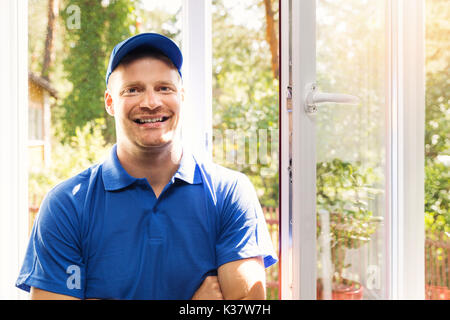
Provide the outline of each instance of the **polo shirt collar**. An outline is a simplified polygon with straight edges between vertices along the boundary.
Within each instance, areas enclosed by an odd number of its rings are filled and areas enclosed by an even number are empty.
[[[110,155],[103,164],[102,174],[105,190],[110,191],[118,190],[127,187],[139,179],[134,177],[133,177],[127,173],[121,164],[117,156],[117,144],[115,144],[112,149]]]
[[[175,178],[180,179],[190,184],[198,184],[202,183],[202,181],[199,170],[198,170],[196,161],[192,153],[186,149],[183,149],[183,154],[180,163],[180,165],[172,180],[173,182]]]
[[[102,174],[105,190],[110,191],[122,189],[129,186],[140,179],[130,176],[122,166],[117,156],[117,144],[115,144],[112,149],[110,154],[103,164]],[[197,164],[193,155],[188,150],[183,150],[183,154],[181,159],[179,168],[172,178],[172,182],[177,178],[191,184],[200,184],[202,181],[200,174],[197,168]]]

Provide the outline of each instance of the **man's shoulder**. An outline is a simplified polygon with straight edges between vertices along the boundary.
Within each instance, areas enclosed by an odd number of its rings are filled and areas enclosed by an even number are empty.
[[[79,173],[67,179],[62,181],[57,184],[48,192],[47,197],[51,199],[57,197],[60,201],[68,197],[74,199],[82,197],[86,192],[90,184],[95,181],[97,176],[101,173],[101,168],[102,164],[95,164]]]
[[[212,181],[221,184],[235,184],[243,180],[248,180],[248,177],[243,173],[234,169],[229,168],[217,163],[212,160],[206,159],[202,157],[198,157],[200,158],[196,158],[196,162],[199,168],[202,173],[202,175],[210,177]]]
[[[202,176],[203,182],[207,184],[210,191],[212,191],[217,202],[226,201],[241,201],[238,199],[253,199],[255,191],[254,187],[247,175],[237,170],[226,167],[211,160],[197,160],[196,158],[197,165]]]
[[[36,220],[40,225],[45,224],[77,225],[80,220],[79,219],[83,214],[84,210],[83,210],[88,194],[88,190],[92,189],[92,182],[97,181],[96,176],[98,176],[100,165],[94,165],[75,175],[55,185],[46,195],[41,203],[39,212]]]

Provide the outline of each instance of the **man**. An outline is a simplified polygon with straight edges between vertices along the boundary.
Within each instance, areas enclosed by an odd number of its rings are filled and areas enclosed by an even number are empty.
[[[275,263],[276,259],[256,194],[250,181],[242,174],[201,159],[182,146],[180,136],[183,93],[181,81],[182,53],[172,40],[158,34],[144,33],[130,38],[118,44],[111,54],[106,79],[105,106],[108,113],[115,118],[117,142],[107,160],[58,185],[50,191],[44,200],[35,222],[25,259],[16,286],[30,291],[33,299],[265,299],[265,268]]]

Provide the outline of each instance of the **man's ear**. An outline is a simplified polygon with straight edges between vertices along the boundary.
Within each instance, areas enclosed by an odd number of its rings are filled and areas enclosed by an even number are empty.
[[[114,109],[113,100],[111,95],[108,90],[105,90],[104,101],[105,99],[105,108],[108,114],[112,116],[114,116]]]

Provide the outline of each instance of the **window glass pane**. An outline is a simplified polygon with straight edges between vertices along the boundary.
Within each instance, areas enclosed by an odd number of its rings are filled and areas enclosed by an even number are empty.
[[[28,114],[29,132],[29,139],[32,140],[42,140],[43,138],[43,131],[42,127],[43,119],[43,112],[42,108],[30,106]]]
[[[448,1],[442,0],[427,0],[425,4],[426,10],[426,115],[425,150],[425,287],[426,299],[443,300],[450,300],[450,218],[449,203],[450,177],[449,173],[450,159],[450,113],[449,109],[450,87],[449,75],[450,49],[449,35],[450,31],[450,13]]]
[[[274,244],[274,248],[278,248],[278,1],[236,0],[215,0],[212,7],[213,57],[213,158],[215,162],[246,174],[255,186],[261,204],[266,214],[266,219]],[[267,269],[267,299],[278,299],[278,264]]]
[[[385,169],[386,143],[386,100],[385,87],[386,83],[385,30],[385,1],[337,0],[318,0],[317,5],[317,82],[320,92],[351,94],[360,98],[360,103],[356,105],[344,104],[321,104],[317,117],[317,185],[318,279],[317,286],[319,299],[386,299],[388,295],[386,282],[387,276],[388,219],[386,211]]]

